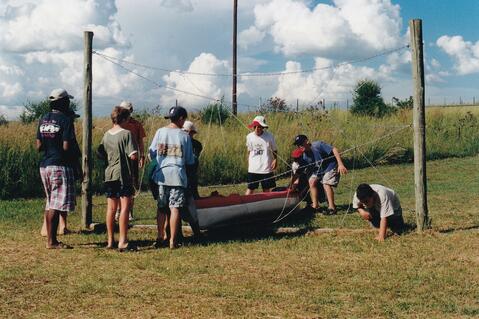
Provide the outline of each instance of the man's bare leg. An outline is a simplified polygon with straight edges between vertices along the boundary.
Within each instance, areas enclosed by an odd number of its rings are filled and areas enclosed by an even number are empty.
[[[179,208],[171,207],[170,208],[170,248],[173,249],[177,247],[177,239],[181,221],[180,218]]]
[[[68,213],[66,212],[60,212],[59,223],[58,234],[63,235],[64,235],[70,232],[69,231],[67,227],[67,217]]]
[[[158,234],[157,235],[157,244],[159,244],[166,239],[165,236],[166,236],[165,227],[167,214],[166,213],[166,209],[159,209],[158,207],[157,214],[157,230]]]
[[[310,178],[309,181],[310,192],[310,196],[312,201],[311,207],[315,209],[319,208],[318,203],[318,195],[317,184],[316,186],[317,179],[315,178]]]
[[[46,248],[54,248],[59,244],[57,240],[57,232],[59,215],[59,211],[51,209],[49,211],[45,213],[46,224],[47,236],[47,243]]]
[[[45,210],[44,213],[43,217],[43,222],[41,230],[41,236],[46,237],[48,236],[47,229],[46,220],[46,216],[48,212],[48,210]]]
[[[128,230],[129,214],[130,201],[130,197],[124,196],[120,198],[121,208],[119,220],[119,231],[120,231],[118,247],[119,249],[123,249],[128,247],[128,239],[127,234]]]
[[[113,248],[114,244],[114,235],[115,219],[115,215],[117,208],[119,200],[115,198],[108,198],[107,201],[106,223],[107,229],[107,248]]]
[[[323,184],[324,191],[325,191],[328,203],[328,208],[331,209],[336,210],[336,208],[334,200],[334,191],[332,186],[331,185]]]
[[[254,190],[248,188],[245,193],[245,195],[250,195],[254,193]]]

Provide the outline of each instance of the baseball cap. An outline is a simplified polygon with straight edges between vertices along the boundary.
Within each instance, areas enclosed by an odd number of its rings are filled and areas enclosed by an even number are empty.
[[[133,106],[131,102],[127,101],[122,101],[119,106],[122,108],[129,110],[131,113],[133,110]]]
[[[293,145],[300,146],[302,146],[306,140],[308,140],[307,136],[305,135],[299,134],[301,135],[297,135],[294,139]]]
[[[193,131],[194,132],[198,133],[198,131],[193,122],[187,120],[187,121],[184,122],[183,127],[182,129],[187,132]]]
[[[262,115],[255,117],[250,125],[247,126],[250,128],[252,128],[256,126],[260,126],[264,128],[268,128],[268,124],[267,126],[264,116],[260,116]]]
[[[52,90],[48,98],[50,102],[59,100],[65,97],[69,97],[67,98],[72,99],[74,98],[73,96],[68,94],[68,93],[65,89],[59,88],[60,89],[56,89]]]
[[[291,154],[291,157],[295,159],[299,158],[303,155],[304,151],[304,150],[300,148],[296,148],[298,149],[293,150]]]
[[[179,119],[177,118],[182,117],[186,118],[187,117],[187,113],[186,109],[180,106],[173,106],[175,107],[171,107],[169,111],[167,116],[163,117],[166,119]]]

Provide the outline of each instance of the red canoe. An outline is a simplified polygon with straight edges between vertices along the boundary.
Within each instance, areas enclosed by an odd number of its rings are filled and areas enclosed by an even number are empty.
[[[251,195],[245,195],[233,194],[226,196],[216,195],[195,200],[197,217],[201,229],[208,229],[234,225],[241,223],[251,222],[259,220],[269,220],[273,221],[282,211],[285,214],[296,208],[300,200],[297,193],[286,190],[263,193],[258,193]]]

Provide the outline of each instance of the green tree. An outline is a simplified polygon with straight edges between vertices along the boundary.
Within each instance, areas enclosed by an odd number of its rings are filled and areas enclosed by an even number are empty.
[[[285,100],[278,97],[271,97],[265,102],[261,105],[259,109],[259,113],[282,112],[289,112],[290,110]]]
[[[40,118],[51,110],[48,99],[43,100],[35,102],[27,101],[24,105],[25,110],[20,114],[20,121],[25,124],[31,123],[40,119]],[[73,111],[77,111],[77,105],[74,101],[70,101],[70,107]]]
[[[357,82],[357,83],[354,89],[353,98],[353,104],[351,108],[351,113],[361,115],[365,115],[375,117],[382,117],[392,112],[393,111],[391,106],[386,105],[381,95],[381,89],[380,85],[376,82],[368,79],[364,79]]]

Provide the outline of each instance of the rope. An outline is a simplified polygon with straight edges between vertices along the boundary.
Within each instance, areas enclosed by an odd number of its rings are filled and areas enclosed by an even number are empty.
[[[381,52],[377,54],[368,57],[351,60],[339,63],[327,67],[313,68],[296,71],[287,71],[265,72],[245,72],[236,74],[236,77],[261,77],[280,76],[305,73],[311,73],[316,71],[332,69],[343,65],[354,64],[366,61],[397,52],[409,47],[409,45],[405,45],[397,48]],[[121,59],[104,54],[94,50],[93,53],[107,59],[115,60],[119,62],[136,66],[148,69],[166,72],[202,76],[230,77],[234,74],[226,73],[216,73],[196,72],[177,70],[146,65]]]

